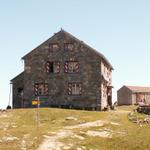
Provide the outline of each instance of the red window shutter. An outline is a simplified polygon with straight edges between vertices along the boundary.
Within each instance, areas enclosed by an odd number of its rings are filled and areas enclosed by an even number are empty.
[[[71,95],[72,93],[72,84],[68,84],[68,95]]]
[[[35,84],[34,87],[34,91],[36,97],[38,94],[38,84]]]
[[[79,65],[78,61],[75,65],[75,68],[76,72],[79,72]]]
[[[50,62],[46,62],[46,73],[49,73],[50,71]]]
[[[66,74],[68,71],[68,62],[65,62],[65,69],[64,67]]]

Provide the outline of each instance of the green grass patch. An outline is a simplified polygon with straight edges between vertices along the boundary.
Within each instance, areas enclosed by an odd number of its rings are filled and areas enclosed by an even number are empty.
[[[126,150],[124,149],[132,150],[137,149],[146,150],[150,149],[149,138],[150,140],[150,125],[146,125],[141,127],[129,120],[128,116],[129,112],[136,108],[133,106],[130,107],[126,106],[121,107],[117,107],[117,111],[101,112],[92,111],[74,110],[65,109],[45,108],[40,108],[39,112],[40,116],[40,127],[38,130],[36,119],[37,113],[37,109],[20,109],[10,110],[6,112],[0,114],[0,149],[11,150],[9,149],[20,150],[24,145],[27,150],[36,150],[39,145],[45,140],[44,135],[51,136],[56,135],[52,132],[58,132],[59,130],[63,130],[68,126],[72,126],[89,122],[100,120],[107,122],[102,126],[96,126],[84,128],[80,128],[70,129],[73,134],[85,138],[82,140],[77,137],[71,136],[73,137],[65,137],[58,140],[66,145],[71,142],[72,146],[70,149],[84,148],[89,149],[97,150],[101,149],[105,150],[111,150],[115,149],[120,150]],[[106,138],[95,136],[88,136],[86,133],[89,131],[94,131],[98,132],[104,129],[110,129],[113,133],[111,138]],[[142,114],[136,114],[135,116],[139,118],[146,117]],[[78,118],[74,120],[68,120],[65,118],[70,117]],[[120,125],[115,125],[110,122],[118,123]],[[119,133],[126,133],[120,136]]]

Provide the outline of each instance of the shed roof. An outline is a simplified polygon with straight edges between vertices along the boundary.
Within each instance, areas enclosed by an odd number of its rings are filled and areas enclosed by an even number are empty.
[[[22,72],[18,75],[9,81],[11,82],[11,83],[17,79],[19,78],[23,78],[24,74],[24,71]]]
[[[144,92],[142,93],[150,93],[150,87],[146,87],[138,86],[125,86],[133,92],[136,93]]]

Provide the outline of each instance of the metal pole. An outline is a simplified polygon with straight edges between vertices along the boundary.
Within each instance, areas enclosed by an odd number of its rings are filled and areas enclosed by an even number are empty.
[[[39,129],[40,121],[39,110],[40,102],[39,97],[38,95],[38,99],[37,110],[37,126]]]
[[[10,106],[10,104],[12,96],[12,82],[10,82],[10,86],[9,99],[8,106]]]
[[[39,110],[40,102],[39,97],[38,95],[37,104],[38,102],[37,107],[37,147],[39,143],[39,131],[40,121]]]

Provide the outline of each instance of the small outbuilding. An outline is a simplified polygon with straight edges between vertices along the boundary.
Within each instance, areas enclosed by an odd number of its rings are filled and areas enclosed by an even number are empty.
[[[124,86],[120,88],[117,92],[117,101],[118,105],[132,105],[141,103],[150,105],[150,87],[133,86],[128,86],[124,85]]]

